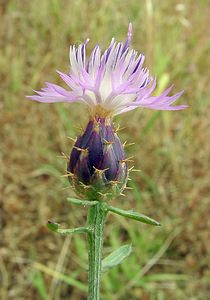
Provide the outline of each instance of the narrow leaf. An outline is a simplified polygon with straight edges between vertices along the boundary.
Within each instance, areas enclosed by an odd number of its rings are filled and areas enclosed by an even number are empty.
[[[112,212],[117,214],[128,218],[133,219],[140,222],[152,225],[158,226],[162,225],[160,223],[149,217],[144,215],[137,212],[131,211],[133,210],[128,210],[128,211],[117,208],[111,206],[107,206],[107,209]]]
[[[42,300],[48,300],[48,298],[45,284],[43,276],[41,272],[38,271],[34,274],[33,275],[32,280],[32,284],[37,288],[39,295]]]
[[[53,221],[48,221],[47,226],[51,231],[62,234],[63,235],[67,235],[75,233],[85,233],[89,232],[89,228],[85,227],[81,227],[70,229],[60,229],[60,225],[57,223],[51,222]]]
[[[132,250],[132,246],[128,244],[129,245],[124,245],[119,248],[118,249],[114,251],[105,258],[103,259],[102,264],[102,272],[106,272],[107,270],[116,266],[119,264],[126,258],[131,254]]]

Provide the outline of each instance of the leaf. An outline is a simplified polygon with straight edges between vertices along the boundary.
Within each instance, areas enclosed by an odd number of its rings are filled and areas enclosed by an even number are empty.
[[[48,229],[49,229],[54,232],[64,235],[67,235],[75,233],[87,233],[89,232],[89,228],[85,227],[81,227],[70,229],[60,229],[60,225],[57,223],[50,221],[48,221],[47,225]]]
[[[112,212],[117,214],[128,218],[133,219],[140,222],[152,225],[158,226],[162,225],[160,223],[149,217],[144,215],[137,212],[131,211],[133,210],[128,210],[128,211],[117,208],[111,206],[107,206],[107,209]]]
[[[38,271],[34,274],[33,275],[32,280],[32,284],[37,288],[40,298],[44,300],[47,300],[48,298],[45,284],[42,273]]]
[[[48,221],[47,225],[48,229],[50,229],[52,231],[57,232],[58,228],[59,230],[60,225],[57,223],[50,221]]]
[[[118,249],[114,251],[105,258],[103,259],[102,264],[102,272],[106,272],[107,270],[116,266],[119,264],[126,258],[131,254],[132,250],[132,247],[129,243],[128,245],[124,245],[119,248]]]

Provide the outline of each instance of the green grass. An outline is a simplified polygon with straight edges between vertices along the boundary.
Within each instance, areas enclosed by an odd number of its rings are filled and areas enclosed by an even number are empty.
[[[74,206],[65,201],[66,197],[74,195],[65,178],[61,177],[66,167],[66,160],[58,157],[63,152],[68,155],[73,145],[67,137],[77,137],[78,127],[86,125],[87,117],[82,106],[60,104],[46,105],[28,101],[24,96],[32,93],[32,88],[39,89],[47,81],[60,82],[55,70],[68,71],[69,64],[68,53],[70,44],[77,44],[90,36],[89,52],[97,42],[105,49],[113,35],[118,40],[124,39],[129,21],[133,22],[133,47],[146,55],[146,64],[158,78],[157,94],[171,83],[175,83],[174,92],[185,89],[185,93],[180,102],[186,102],[191,106],[183,112],[158,112],[139,109],[118,117],[115,121],[127,129],[119,133],[123,141],[135,142],[134,146],[126,148],[128,156],[135,155],[135,168],[142,172],[132,172],[132,181],[128,184],[134,189],[112,203],[120,208],[128,209],[132,208],[161,222],[162,228],[155,228],[116,216],[111,215],[107,218],[104,255],[122,245],[132,243],[134,252],[123,264],[103,275],[102,299],[107,300],[147,299],[152,300],[181,299],[208,299],[209,295],[209,207],[210,203],[209,172],[210,109],[209,92],[210,49],[209,8],[208,1],[137,1],[96,1],[62,1],[58,0],[28,1],[10,0],[0,5],[0,38],[2,46],[0,50],[0,76],[1,80],[0,125],[1,130],[0,151],[1,178],[0,223],[2,234],[0,253],[0,276],[2,280],[1,299],[84,299],[87,279],[87,245],[83,236],[73,236],[66,250],[66,240],[48,231],[45,225],[49,218],[67,227],[84,226],[87,209]]]

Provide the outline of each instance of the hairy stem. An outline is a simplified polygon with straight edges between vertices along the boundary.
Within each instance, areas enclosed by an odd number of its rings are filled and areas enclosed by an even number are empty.
[[[89,289],[88,300],[100,300],[100,290],[101,268],[102,253],[103,239],[103,233],[104,223],[107,212],[107,210],[105,206],[102,202],[98,202],[97,204],[89,208],[88,219],[88,224],[89,230],[88,234],[88,238],[89,270]]]

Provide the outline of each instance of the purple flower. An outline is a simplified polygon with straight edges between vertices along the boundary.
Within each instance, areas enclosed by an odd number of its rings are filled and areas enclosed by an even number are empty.
[[[70,159],[67,168],[69,179],[78,194],[91,200],[98,199],[111,198],[121,193],[126,185],[128,177],[128,166],[123,147],[116,133],[112,124],[112,120],[113,116],[132,110],[138,107],[144,107],[157,110],[180,110],[186,108],[186,105],[174,106],[170,106],[184,93],[182,91],[172,96],[168,96],[173,86],[169,87],[165,92],[158,96],[150,96],[156,86],[156,80],[150,76],[148,69],[143,68],[144,56],[131,49],[130,45],[133,25],[129,24],[128,35],[125,43],[117,43],[114,38],[111,41],[110,45],[102,55],[100,47],[96,45],[88,59],[86,59],[86,49],[89,39],[82,45],[70,47],[70,70],[69,74],[65,74],[59,71],[57,72],[69,88],[67,90],[55,84],[46,82],[46,87],[39,91],[34,91],[38,94],[33,96],[28,96],[28,98],[36,101],[48,103],[57,102],[80,102],[85,104],[89,109],[90,115],[90,119],[83,134],[77,138],[73,149],[70,155]]]
[[[132,26],[130,22],[129,26],[127,39],[124,44],[121,42],[117,43],[113,37],[109,46],[103,53],[97,44],[88,59],[86,57],[86,49],[89,39],[87,39],[85,43],[81,44],[77,47],[75,45],[70,47],[70,70],[69,74],[65,74],[59,71],[57,71],[61,78],[69,87],[67,90],[55,84],[46,82],[46,87],[39,91],[34,91],[38,94],[33,96],[28,96],[28,98],[36,101],[48,103],[57,102],[80,102],[87,105],[92,115],[97,115],[101,117],[106,117],[107,115],[114,116],[134,109],[138,107],[143,107],[158,110],[180,110],[186,108],[186,105],[170,106],[184,93],[182,91],[172,96],[168,95],[174,85],[170,87],[159,96],[150,96],[155,89],[156,85],[156,79],[150,76],[148,68],[143,68],[144,59],[144,55],[140,54],[136,51],[130,48],[131,37],[132,33]]]

